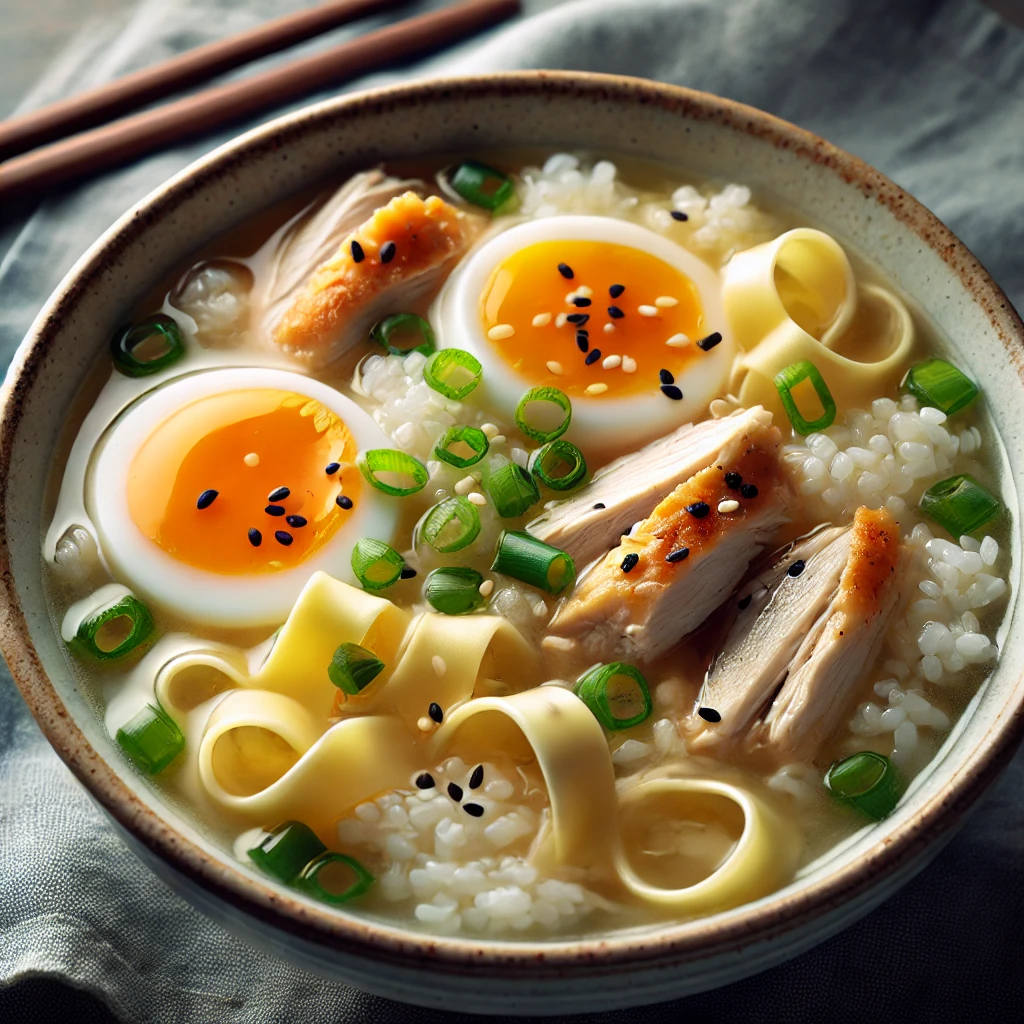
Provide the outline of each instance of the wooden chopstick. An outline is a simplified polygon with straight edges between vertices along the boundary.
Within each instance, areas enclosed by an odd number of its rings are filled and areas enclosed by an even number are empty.
[[[235,82],[227,83],[81,134],[0,164],[0,201],[36,195],[69,181],[126,163],[150,151],[185,140],[273,106],[279,106],[314,91],[443,47],[516,15],[520,9],[520,0],[469,0],[382,28],[319,53]]]
[[[394,8],[410,0],[331,0],[321,5],[269,21],[246,32],[193,49],[150,67],[144,68],[111,82],[0,123],[0,161],[33,148],[108,121],[253,60],[281,50],[349,22]]]

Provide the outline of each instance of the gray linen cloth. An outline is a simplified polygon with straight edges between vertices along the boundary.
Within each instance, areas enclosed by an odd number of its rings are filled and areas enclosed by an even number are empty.
[[[639,75],[703,89],[757,105],[807,127],[869,160],[925,202],[963,238],[1020,307],[1024,295],[1024,35],[973,0],[646,0],[557,2],[526,3],[529,18],[411,69],[417,75],[515,68],[569,68]],[[450,1020],[459,1015],[402,1006],[309,976],[221,931],[176,897],[136,861],[45,742],[6,674],[0,682],[0,1015],[12,1020],[57,1020],[43,1002],[38,978],[52,978],[96,996],[122,1021],[240,1022],[366,1020],[417,1022]],[[860,924],[789,964],[720,991],[641,1011],[594,1015],[601,1021],[722,1020],[988,1019],[1007,1010],[1018,1020],[1024,999],[1021,963],[1024,896],[1022,768],[1019,756],[953,844],[911,885]],[[40,205],[0,210],[0,351],[6,363],[50,291],[87,246],[132,203],[230,133],[152,156]],[[297,0],[143,0],[127,18],[91,21],[25,102],[33,106],[299,6]],[[400,77],[391,73],[364,79],[353,87],[377,85]]]

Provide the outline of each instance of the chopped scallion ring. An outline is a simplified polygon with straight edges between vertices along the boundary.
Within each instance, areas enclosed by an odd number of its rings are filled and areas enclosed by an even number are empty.
[[[570,400],[565,393],[556,388],[548,386],[539,386],[531,389],[522,396],[515,411],[515,422],[525,436],[541,444],[552,441],[564,434],[570,425],[572,413]]]
[[[140,377],[159,372],[185,355],[185,350],[179,326],[172,318],[163,314],[157,314],[136,324],[125,327],[114,336],[111,343],[112,358],[116,369],[128,377]]]
[[[382,590],[396,582],[400,578],[405,562],[400,553],[383,541],[370,538],[361,538],[354,546],[351,558],[352,570],[365,590]]]
[[[808,360],[801,360],[785,368],[775,376],[774,381],[787,415],[798,434],[805,436],[825,429],[833,424],[836,416],[836,404],[826,383],[815,365]],[[799,411],[791,393],[794,388],[805,380],[810,381],[823,407],[823,413],[818,419],[811,421],[806,420]]]
[[[485,164],[474,160],[470,160],[462,163],[448,173],[448,180],[453,190],[465,200],[490,211],[496,211],[515,196],[515,186],[508,176]]]
[[[344,904],[366,893],[375,880],[373,875],[356,859],[344,854],[328,851],[308,863],[299,876],[296,886],[318,900],[335,905]]]
[[[486,435],[478,428],[462,425],[457,425],[449,428],[434,446],[434,456],[441,461],[458,468],[467,468],[479,462],[489,450],[489,441]]]
[[[185,748],[185,738],[178,726],[160,705],[147,704],[116,732],[116,740],[133,764],[146,774],[155,775],[165,769]]]
[[[499,538],[491,570],[511,577],[554,595],[562,594],[575,580],[575,565],[571,556],[565,552],[541,541],[525,532],[504,530]]]
[[[357,460],[361,473],[372,486],[386,494],[399,497],[409,496],[421,490],[429,478],[429,474],[425,466],[413,456],[395,449],[372,449],[361,453]]]
[[[477,570],[468,567],[456,566],[447,566],[433,570],[427,577],[424,589],[425,599],[439,612],[449,615],[457,615],[469,613],[482,606],[484,599],[479,590],[484,578]]]
[[[423,369],[424,379],[429,386],[451,400],[460,401],[468,396],[478,385],[482,376],[482,365],[471,353],[455,348],[446,348],[434,353],[429,358]]]
[[[499,516],[506,518],[516,518],[524,514],[540,497],[539,489],[528,471],[505,457],[495,455],[484,465],[483,476],[484,486]]]
[[[551,490],[560,491],[567,491],[582,483],[587,475],[587,466],[584,456],[577,446],[563,439],[557,439],[532,452],[529,462],[529,470],[540,483]]]
[[[370,334],[372,339],[382,345],[390,354],[407,355],[413,352],[418,352],[428,356],[435,351],[436,346],[434,333],[428,321],[414,313],[400,313],[388,317],[378,322],[371,330]]]
[[[128,593],[83,620],[76,631],[73,643],[100,661],[116,660],[135,650],[148,639],[153,629],[153,620],[147,607],[133,594]]]
[[[299,878],[308,865],[326,852],[327,848],[308,826],[298,821],[288,821],[278,826],[255,847],[247,852],[257,866],[273,877],[286,884],[291,884]]]
[[[911,367],[903,381],[903,389],[917,397],[922,405],[937,408],[947,415],[952,415],[972,403],[979,393],[976,385],[957,368],[945,360],[934,358]]]
[[[416,525],[413,533],[414,545],[418,546],[422,540],[439,553],[450,553],[461,550],[473,542],[480,533],[481,523],[477,508],[463,496],[453,496],[443,500],[428,510]]]
[[[384,668],[384,663],[370,651],[355,643],[345,642],[337,648],[327,669],[330,680],[346,694],[355,695],[359,693],[377,677]]]
[[[875,820],[881,820],[890,814],[897,804],[903,789],[903,782],[896,768],[889,758],[873,751],[863,751],[836,762],[829,769],[824,777],[824,785],[840,800],[854,807]]]
[[[610,731],[624,730],[639,724],[648,718],[652,711],[652,703],[646,679],[638,669],[625,663],[615,662],[594,668],[580,677],[573,689],[577,696],[587,705],[604,728]]]
[[[1003,509],[1002,502],[969,474],[961,474],[934,484],[924,492],[917,507],[921,513],[948,530],[953,537],[972,534],[998,515]]]

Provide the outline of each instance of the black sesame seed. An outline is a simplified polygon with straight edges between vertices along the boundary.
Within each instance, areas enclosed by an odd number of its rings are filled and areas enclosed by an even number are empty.
[[[290,515],[286,517],[286,522],[291,526],[295,528],[301,528],[307,525],[307,519],[299,515]]]
[[[381,246],[380,253],[380,263],[387,264],[393,260],[397,250],[396,242],[388,241]]]
[[[704,720],[710,723],[719,723],[721,720],[721,714],[713,708],[702,707],[698,709],[697,714]]]
[[[738,606],[739,610],[746,610],[751,603],[753,594],[749,594],[738,602]]]
[[[404,566],[400,572],[400,577],[402,580],[406,580],[414,578],[417,576],[417,570],[408,566]]]
[[[612,305],[606,308],[608,315],[614,319],[622,319],[625,315],[624,313],[618,306]]]
[[[439,704],[432,702],[428,708],[428,714],[431,719],[437,723],[441,723],[443,720],[443,712]]]
[[[282,546],[289,546],[293,541],[292,535],[286,531],[279,530],[274,533],[275,538]]]
[[[364,251],[359,241],[353,240],[350,246],[351,253],[354,263],[361,263],[365,257]]]
[[[623,559],[620,567],[624,573],[628,573],[638,565],[639,561],[639,555],[635,552],[626,555]]]
[[[606,507],[605,503],[598,502],[593,507],[594,510],[598,510],[605,509]]]
[[[743,497],[749,499],[756,498],[759,492],[757,486],[749,483],[747,484],[743,484],[740,488],[740,492]]]
[[[587,332],[581,331],[576,333],[576,344],[580,351],[586,353],[589,348],[589,342]]]
[[[454,801],[459,802],[462,800],[463,795],[463,791],[461,787],[451,781],[447,787],[448,794]]]
[[[290,488],[283,486],[281,486],[272,491],[268,496],[268,502],[278,502],[290,497]]]
[[[262,534],[257,528],[250,528],[248,531],[248,540],[253,547],[259,547],[262,542]]]
[[[739,488],[742,482],[742,476],[737,472],[731,471],[726,473],[724,479],[727,487],[734,490]]]
[[[473,770],[468,783],[469,788],[474,790],[480,787],[484,778],[484,770],[483,765],[479,765]]]
[[[705,351],[709,351],[720,343],[723,339],[722,334],[718,332],[715,332],[696,342],[697,347]]]
[[[559,263],[557,268],[562,277],[571,280],[574,276],[572,269],[566,263]]]
[[[201,493],[197,501],[197,509],[203,510],[211,506],[218,496],[219,492],[213,489],[207,489]]]
[[[662,385],[660,389],[665,396],[673,400],[678,401],[683,398],[683,394],[680,388],[674,385]]]
[[[585,365],[591,365],[601,358],[601,351],[598,349],[593,349],[587,356],[585,360]]]
[[[805,568],[805,562],[802,560],[797,560],[788,568],[788,576],[795,578],[801,575]]]
[[[285,515],[285,510],[283,506],[272,504],[265,507],[265,513],[272,516],[279,517]]]
[[[484,813],[484,809],[481,805],[474,803],[467,803],[462,806],[464,811],[474,817],[482,817]]]
[[[590,306],[592,302],[591,298],[582,297],[578,297],[573,300],[572,304],[577,307],[581,308]]]
[[[669,370],[663,368],[659,370],[659,379],[662,385],[671,385],[675,383],[674,376]]]
[[[418,789],[423,790],[434,788],[436,784],[432,775],[426,771],[416,776],[415,783]]]
[[[337,496],[336,503],[339,507],[345,510],[350,510],[353,506],[352,499],[347,496],[342,494]]]
[[[669,563],[676,563],[685,560],[689,554],[689,548],[684,547],[684,548],[677,549],[666,556],[665,561]]]
[[[699,501],[686,506],[686,509],[694,518],[701,519],[705,518],[710,512],[710,505],[703,501]]]
[[[336,462],[330,462],[325,468],[325,473],[328,475],[335,475],[340,468],[340,463]]]
[[[589,314],[576,313],[567,315],[567,322],[575,324],[581,327],[589,321]]]
[[[680,222],[684,222],[688,220],[688,214],[682,211],[677,210],[673,210],[669,212],[673,219]]]
[[[615,299],[622,295],[625,290],[625,286],[618,284],[613,284],[609,289],[609,294],[611,298]]]

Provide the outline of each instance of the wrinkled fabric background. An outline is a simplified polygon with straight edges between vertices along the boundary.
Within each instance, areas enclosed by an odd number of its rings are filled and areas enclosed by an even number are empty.
[[[350,86],[363,89],[405,77],[516,68],[568,68],[638,75],[703,89],[753,104],[811,129],[868,160],[917,196],[964,239],[1021,309],[1024,300],[1024,34],[973,0],[629,0],[526,0],[526,18],[400,73],[375,74]],[[5,671],[0,681],[0,1021],[131,1021],[136,1022],[432,1022],[471,1018],[404,1006],[317,979],[238,941],[193,911],[136,861],[41,736]],[[713,993],[642,1010],[593,1015],[591,1021],[805,1021],[1021,1019],[1024,1002],[1024,762],[1019,756],[952,844],[905,890],[850,930],[787,965]],[[22,203],[0,209],[0,353],[5,365],[49,293],[88,245],[130,205],[233,131],[153,156],[33,207]],[[88,22],[22,104],[32,107],[300,6],[296,0],[143,0],[127,15]],[[307,52],[361,30],[360,26],[298,48]]]

